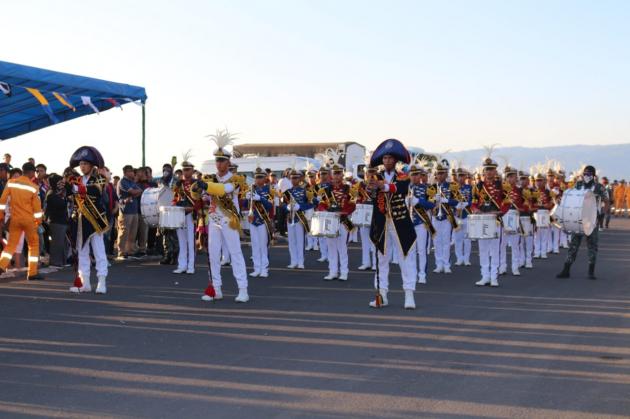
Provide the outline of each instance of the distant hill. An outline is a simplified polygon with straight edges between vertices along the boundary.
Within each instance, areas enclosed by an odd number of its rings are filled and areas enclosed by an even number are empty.
[[[628,144],[602,145],[577,145],[534,148],[522,147],[497,147],[493,153],[493,157],[503,166],[502,156],[507,157],[510,164],[520,169],[527,169],[534,164],[545,162],[549,159],[560,161],[569,174],[584,164],[591,164],[595,166],[599,174],[607,176],[611,181],[615,179],[630,179],[630,143]],[[445,156],[450,160],[461,160],[466,166],[471,168],[479,166],[481,161],[485,154],[484,149],[473,149],[459,152],[450,152]]]

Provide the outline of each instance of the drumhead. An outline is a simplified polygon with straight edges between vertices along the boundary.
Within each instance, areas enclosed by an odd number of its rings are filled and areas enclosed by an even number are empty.
[[[590,190],[585,193],[584,198],[582,210],[582,223],[585,235],[589,235],[591,234],[597,226],[597,201],[594,194]]]

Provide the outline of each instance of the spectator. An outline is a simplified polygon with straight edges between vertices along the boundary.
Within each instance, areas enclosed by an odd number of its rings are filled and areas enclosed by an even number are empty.
[[[66,194],[65,182],[63,178],[56,174],[51,174],[49,179],[50,187],[45,199],[46,206],[45,213],[51,236],[49,265],[57,267],[67,266],[68,256],[66,240],[66,235],[68,227],[68,202]]]
[[[8,165],[10,171],[13,167],[11,164],[11,160],[12,156],[8,153],[5,153],[4,156],[4,163]]]
[[[134,246],[137,238],[138,228],[139,199],[143,190],[135,183],[133,166],[127,165],[123,168],[123,176],[118,185],[117,192],[119,199],[120,211],[118,219],[118,228],[119,232],[117,246],[119,260],[126,260],[134,251]]]
[[[29,157],[28,160],[28,162],[35,166],[35,159],[33,157]]]
[[[32,181],[39,187],[39,196],[43,211],[46,211],[46,197],[47,193],[50,188],[47,172],[47,167],[43,164],[39,163],[35,168],[36,178]],[[43,222],[38,228],[40,251],[40,256],[45,256],[50,249],[49,234],[45,234],[46,228],[45,224]],[[30,164],[34,164],[34,158],[32,163]]]
[[[115,190],[117,190],[118,184],[120,180],[120,176],[117,176],[117,175],[113,177],[113,186]]]

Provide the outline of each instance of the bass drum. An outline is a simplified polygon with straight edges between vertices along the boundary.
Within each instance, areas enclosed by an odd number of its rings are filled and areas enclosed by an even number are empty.
[[[154,227],[159,226],[159,208],[162,206],[168,206],[172,205],[173,197],[173,193],[171,189],[166,187],[161,187],[157,188],[146,188],[141,196],[140,204],[142,217],[149,226]]]
[[[597,225],[597,217],[598,213],[597,204],[597,199],[591,190],[585,189],[569,189],[564,192],[561,202],[554,210],[553,215],[557,219],[557,223],[561,225],[563,230],[568,233],[575,233],[589,235],[593,232]]]

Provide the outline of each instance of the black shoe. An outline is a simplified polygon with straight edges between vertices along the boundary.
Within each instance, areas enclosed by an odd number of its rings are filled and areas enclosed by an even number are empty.
[[[170,264],[170,259],[166,258],[162,258],[159,262],[160,265],[166,265]]]
[[[44,280],[44,277],[40,274],[39,273],[31,276],[29,276],[27,278],[27,280],[32,281],[39,281]]]
[[[570,276],[570,267],[571,265],[567,263],[565,263],[562,271],[556,275],[556,278],[569,278]]]
[[[592,280],[596,280],[597,279],[594,273],[595,265],[593,264],[589,264],[588,279]]]

